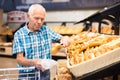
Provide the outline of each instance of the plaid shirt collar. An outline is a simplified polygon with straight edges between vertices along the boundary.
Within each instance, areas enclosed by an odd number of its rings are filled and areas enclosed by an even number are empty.
[[[26,35],[30,35],[28,34],[32,33],[28,28],[27,23],[24,28],[24,31]],[[40,29],[35,32],[40,32],[41,31],[41,27]]]

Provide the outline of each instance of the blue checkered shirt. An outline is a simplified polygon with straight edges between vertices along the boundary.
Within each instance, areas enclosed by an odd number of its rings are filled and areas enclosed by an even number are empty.
[[[26,58],[31,59],[50,59],[51,57],[51,47],[52,47],[51,43],[57,41],[59,41],[61,37],[62,36],[53,31],[47,26],[43,25],[38,31],[34,32],[30,32],[30,31],[27,27],[27,25],[25,25],[25,26],[21,28],[16,32],[14,36],[13,49],[13,54],[16,54],[20,52],[24,53]],[[17,66],[19,67],[23,67],[25,66],[19,65]]]

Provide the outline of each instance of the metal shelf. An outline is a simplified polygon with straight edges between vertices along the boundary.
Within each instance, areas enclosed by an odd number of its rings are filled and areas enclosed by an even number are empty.
[[[106,7],[102,10],[100,11],[99,11],[96,13],[80,21],[74,24],[83,23],[87,26],[85,26],[86,29],[84,30],[88,30],[91,29],[92,23],[94,22],[98,22],[99,24],[98,29],[99,31],[97,32],[101,33],[101,24],[104,23],[102,24],[106,24],[108,23],[102,20],[106,19],[110,21],[111,21],[112,25],[112,29],[115,30],[115,34],[114,32],[115,35],[119,35],[119,31],[120,21],[120,3],[118,3],[112,6]]]

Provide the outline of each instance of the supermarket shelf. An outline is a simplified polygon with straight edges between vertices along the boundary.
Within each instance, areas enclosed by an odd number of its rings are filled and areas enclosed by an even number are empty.
[[[3,46],[0,46],[0,55],[12,56],[12,47],[6,46],[8,47]]]

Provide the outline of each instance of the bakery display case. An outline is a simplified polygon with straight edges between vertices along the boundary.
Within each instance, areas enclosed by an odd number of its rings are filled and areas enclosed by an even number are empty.
[[[119,47],[120,40],[119,36],[120,18],[120,3],[119,3],[109,7],[106,7],[102,10],[92,15],[87,18],[76,23],[74,24],[84,23],[85,26],[82,33],[72,37],[73,41],[72,45],[67,48],[67,66],[69,69],[74,78],[74,80],[95,80],[106,77],[111,76],[112,76],[112,80],[118,80],[118,76],[120,72],[120,62],[119,64],[120,58],[119,54],[120,46]],[[101,24],[109,25],[107,24],[110,24],[106,21],[103,20],[107,20],[110,21],[111,25],[111,32],[109,29],[103,28]],[[99,24],[97,28],[97,31],[94,32],[92,26],[93,28],[92,24],[95,22],[96,22]],[[107,29],[105,31],[101,29]],[[86,32],[87,34],[87,35],[85,34]]]
[[[120,61],[119,50],[120,52],[120,37],[115,35],[110,35],[98,34],[89,32],[85,33],[86,32],[82,33],[78,35],[77,34],[77,39],[76,36],[70,37],[73,39],[73,43],[68,47],[67,48],[67,66],[71,72],[75,77],[81,77],[81,76],[94,71],[101,68],[109,65],[116,62]]]

